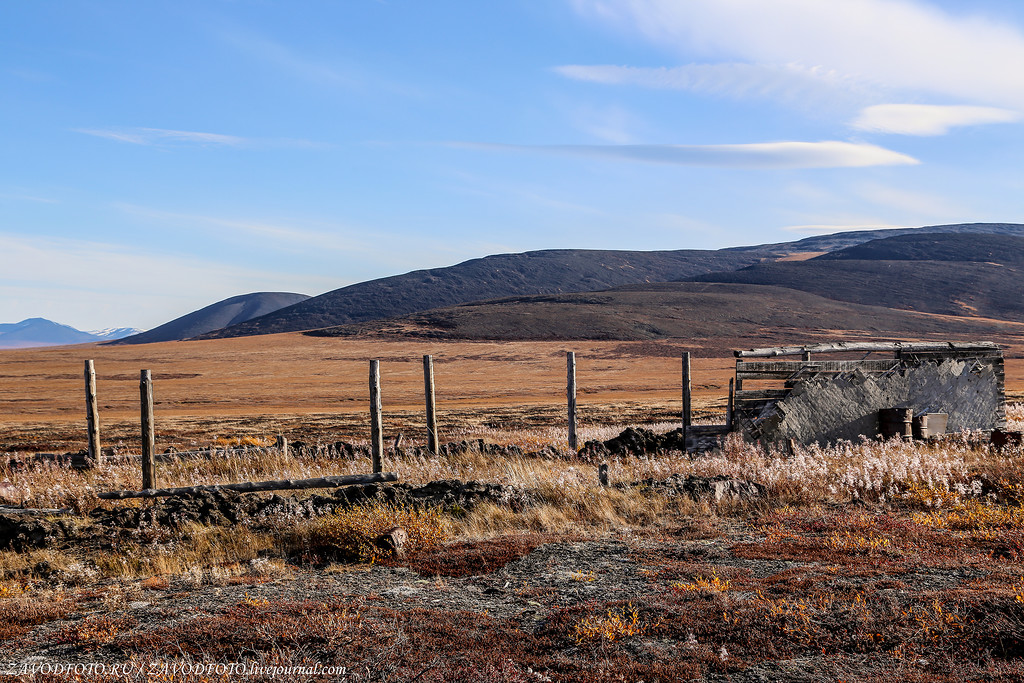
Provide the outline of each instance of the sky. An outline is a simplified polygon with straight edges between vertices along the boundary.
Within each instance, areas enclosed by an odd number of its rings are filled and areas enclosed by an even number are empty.
[[[631,249],[706,249],[786,241],[840,230],[979,222],[1024,222],[1024,3],[1008,0],[434,0],[44,0],[0,5],[0,323],[41,316],[85,330],[124,326],[150,328],[229,296],[256,291],[291,291],[315,295],[352,283],[493,254],[552,248]]]

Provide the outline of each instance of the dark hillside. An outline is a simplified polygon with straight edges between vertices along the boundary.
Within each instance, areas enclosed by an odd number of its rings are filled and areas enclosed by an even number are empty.
[[[505,298],[422,312],[394,320],[368,322],[311,331],[306,334],[318,336],[347,336],[361,334],[446,339],[531,340],[579,339],[600,340],[644,340],[670,337],[694,339],[716,339],[721,347],[743,345],[745,339],[803,340],[820,336],[829,337],[854,331],[874,337],[919,338],[931,336],[981,335],[987,338],[1012,331],[1020,333],[1024,326],[967,319],[956,319],[836,301],[790,289],[757,285],[678,282],[627,286],[599,292]]]
[[[1024,320],[1024,301],[1021,296],[1024,286],[1024,274],[1015,267],[975,262],[865,260],[831,260],[813,259],[808,261],[765,263],[732,272],[710,274],[696,277],[695,281],[755,284],[785,287],[840,301],[941,314],[984,317],[1018,321]]]
[[[761,245],[761,248],[772,249],[787,253],[800,252],[832,252],[874,240],[904,235],[923,234],[991,234],[1024,237],[1024,224],[984,223],[969,223],[932,226],[916,228],[902,228],[847,231],[809,237],[797,241],[775,244]]]
[[[737,268],[757,262],[770,254],[756,249],[728,249],[716,251],[688,250],[647,252],[580,250],[551,250],[490,256],[449,267],[418,271],[361,283],[335,290],[243,324],[206,335],[207,338],[251,335],[310,329],[401,316],[416,312],[474,301],[511,296],[600,290],[620,285],[682,279],[696,274]]]
[[[819,256],[816,260],[886,260],[987,262],[1018,266],[1024,265],[1024,237],[992,234],[909,234],[875,240]]]

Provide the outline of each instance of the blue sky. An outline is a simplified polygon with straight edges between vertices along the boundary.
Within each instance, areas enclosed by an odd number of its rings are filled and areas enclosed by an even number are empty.
[[[941,1],[851,0],[378,0],[132,0],[44,1],[0,4],[0,323],[38,315],[86,329],[121,325],[148,328],[228,296],[259,290],[318,294],[350,283],[495,253],[561,247],[628,249],[713,248],[790,240],[845,229],[983,221],[1024,222],[1024,5],[1008,0]]]

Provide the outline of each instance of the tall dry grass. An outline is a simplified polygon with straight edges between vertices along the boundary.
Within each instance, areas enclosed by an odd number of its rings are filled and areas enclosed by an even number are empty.
[[[981,477],[1024,482],[1020,450],[1011,448],[1000,453],[962,433],[936,443],[867,440],[801,448],[792,453],[744,441],[733,434],[717,450],[695,457],[677,452],[664,455],[616,457],[608,462],[612,482],[625,482],[676,475],[727,476],[759,482],[767,488],[771,497],[787,504],[862,499],[887,500],[911,485],[948,491],[967,490]],[[561,455],[540,457],[485,455],[474,450],[455,456],[409,454],[385,457],[385,470],[397,473],[401,481],[416,485],[443,479],[478,480],[533,490],[540,502],[560,506],[598,494],[596,465],[569,456],[566,429],[552,427],[531,430],[455,429],[446,434],[452,440],[484,439],[488,443],[515,445],[528,453],[552,445]],[[161,486],[190,486],[273,479],[296,479],[367,473],[368,459],[286,454],[272,447],[245,451],[218,451],[216,456],[190,457],[158,463],[158,478]],[[29,507],[89,509],[97,504],[97,492],[142,487],[138,462],[120,462],[82,472],[61,464],[29,461],[22,468],[0,462],[0,480],[10,481],[16,497]],[[582,427],[580,441],[610,439],[629,425]],[[1009,429],[1024,427],[1024,404],[1012,404],[1007,410]],[[641,425],[659,432],[675,428],[675,423]]]
[[[911,495],[916,504],[952,505],[976,495],[994,482],[1008,490],[1024,490],[1024,452],[1019,447],[997,452],[966,433],[935,443],[917,443],[864,441],[778,451],[731,436],[717,450],[695,457],[681,453],[611,458],[608,463],[612,483],[682,476],[725,476],[755,481],[767,487],[767,505],[811,505],[857,499],[904,504]],[[717,515],[750,510],[653,494],[644,488],[599,487],[596,464],[573,457],[561,447],[566,437],[565,429],[509,430],[492,429],[456,431],[450,437],[516,445],[527,452],[551,445],[561,449],[559,456],[492,456],[472,450],[451,457],[425,454],[386,458],[385,469],[396,472],[402,481],[415,485],[442,479],[476,480],[512,486],[527,492],[532,503],[515,512],[507,506],[484,503],[467,512],[445,517],[445,536],[454,539],[477,539],[519,531],[580,534],[653,529],[689,515],[713,520]],[[76,584],[104,577],[179,576],[195,584],[224,582],[239,574],[283,570],[289,535],[311,523],[298,513],[280,518],[278,530],[192,526],[184,530],[144,529],[107,551],[43,550],[28,553],[0,552],[0,577],[22,575],[41,565],[50,568],[64,584]],[[178,486],[364,473],[370,469],[367,459],[286,454],[272,448],[161,462],[158,467],[161,485]],[[98,505],[97,491],[140,487],[138,463],[122,462],[84,472],[50,462],[33,462],[21,468],[0,463],[0,480],[10,480],[26,504],[33,507],[72,507],[83,511]],[[587,427],[580,431],[582,440],[612,438],[625,426]],[[1011,429],[1024,424],[1024,405],[1012,405],[1007,412]],[[645,425],[661,432],[674,428],[674,424]]]

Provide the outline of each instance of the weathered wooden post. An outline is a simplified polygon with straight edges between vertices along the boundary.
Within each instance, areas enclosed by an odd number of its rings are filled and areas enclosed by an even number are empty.
[[[608,471],[608,463],[603,463],[599,465],[599,480],[600,486],[605,487],[609,486]]]
[[[152,489],[157,488],[154,452],[155,448],[155,441],[152,385],[151,370],[141,370],[140,383],[141,412],[142,450],[142,489]]]
[[[682,403],[683,401],[682,416],[683,442],[685,445],[691,421],[691,373],[690,352],[684,352],[682,355]]]
[[[86,360],[84,368],[86,400],[88,443],[88,456],[96,466],[103,466],[103,456],[101,451],[99,431],[99,422],[96,387],[96,378],[93,360]]]
[[[569,448],[574,452],[578,449],[577,436],[577,415],[576,392],[576,365],[574,352],[567,352],[567,393],[568,415],[568,436]]]
[[[432,355],[423,355],[423,361],[424,381],[425,401],[426,405],[427,437],[427,448],[430,453],[437,453],[438,445],[438,441],[435,406],[435,392]]]
[[[376,474],[382,472],[383,435],[382,430],[382,412],[380,382],[379,360],[371,360],[369,373],[371,432],[371,446],[372,472]]]
[[[729,389],[726,422],[727,432],[733,432],[735,401],[735,378],[730,378],[729,383]]]
[[[805,362],[809,362],[811,359],[811,354],[810,352],[805,350],[802,354],[802,361]]]

